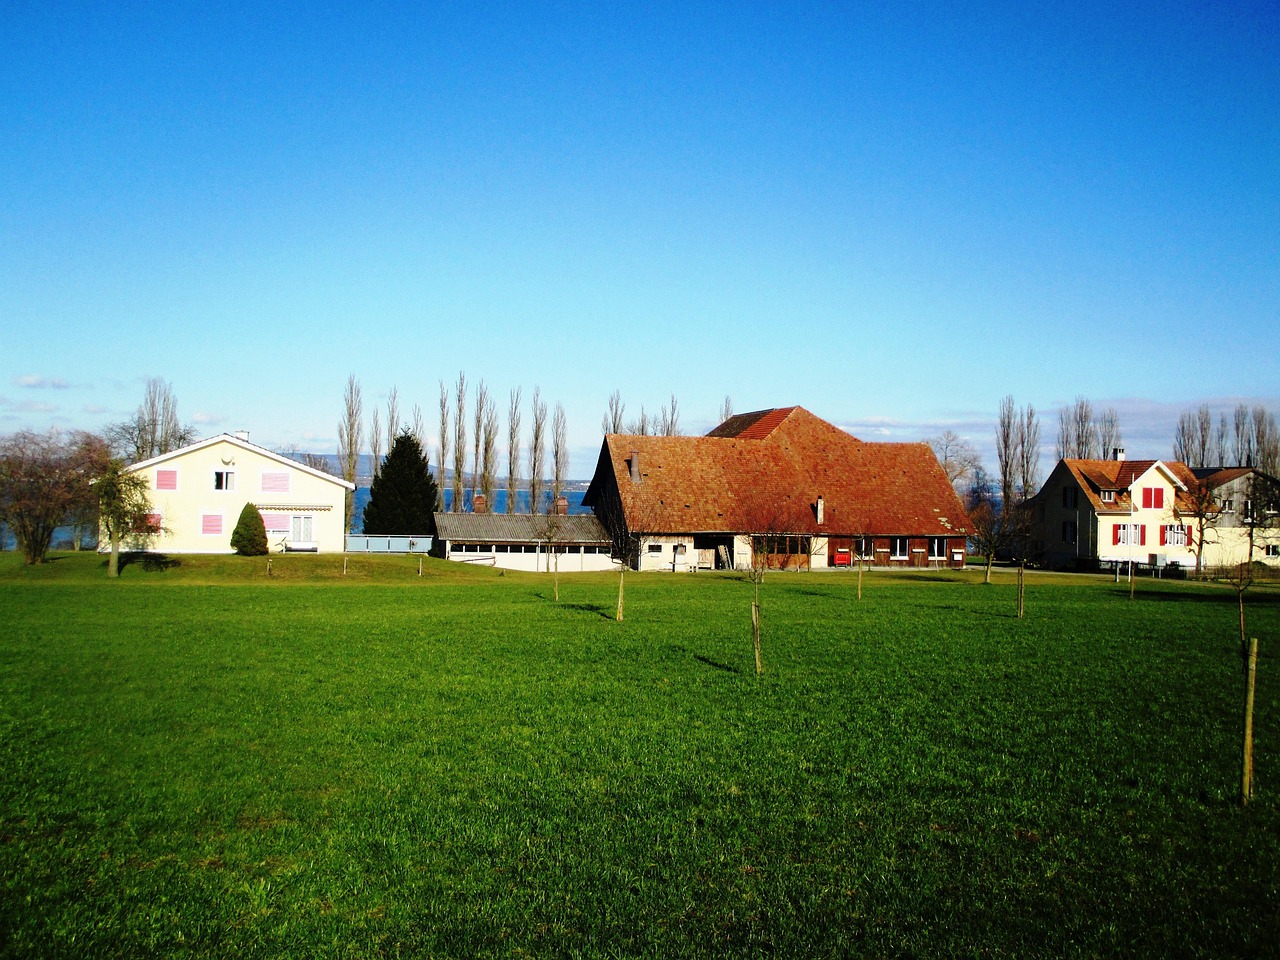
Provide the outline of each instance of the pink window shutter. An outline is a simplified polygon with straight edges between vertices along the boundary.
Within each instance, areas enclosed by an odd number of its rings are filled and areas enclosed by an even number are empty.
[[[220,535],[222,532],[222,515],[206,515],[202,515],[202,534],[207,535]]]
[[[167,470],[157,470],[156,475],[156,489],[159,491],[177,491],[177,470],[169,469]]]

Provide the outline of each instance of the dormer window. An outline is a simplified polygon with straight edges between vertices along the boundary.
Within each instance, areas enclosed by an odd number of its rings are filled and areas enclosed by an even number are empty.
[[[1102,502],[1107,503],[1115,502],[1115,491],[1111,489],[1103,489],[1100,491]]]

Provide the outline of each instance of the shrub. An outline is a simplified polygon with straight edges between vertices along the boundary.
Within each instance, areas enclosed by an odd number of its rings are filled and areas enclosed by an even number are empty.
[[[237,554],[244,556],[260,556],[268,553],[268,545],[264,522],[260,513],[251,503],[246,503],[232,533],[230,543]]]

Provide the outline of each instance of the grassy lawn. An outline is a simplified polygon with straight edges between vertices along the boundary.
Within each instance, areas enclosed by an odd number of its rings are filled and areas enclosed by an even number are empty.
[[[199,557],[165,570],[129,564],[118,582],[106,582],[100,557],[64,555],[36,570],[5,553],[0,569],[0,957],[786,956],[951,957],[1262,957],[1280,953],[1280,689],[1276,681],[1280,594],[1258,589],[1248,596],[1251,631],[1263,640],[1255,725],[1258,796],[1246,810],[1237,805],[1243,684],[1233,594],[1220,588],[1143,580],[1135,597],[1104,578],[1029,576],[1027,619],[1015,620],[1012,581],[981,586],[979,574],[871,575],[860,603],[850,574],[771,575],[763,589],[765,676],[754,676],[749,624],[750,584],[729,575],[629,575],[626,623],[612,621],[617,579],[610,575],[562,576],[557,605],[548,578],[475,569],[405,558],[352,559],[288,556],[266,561]]]

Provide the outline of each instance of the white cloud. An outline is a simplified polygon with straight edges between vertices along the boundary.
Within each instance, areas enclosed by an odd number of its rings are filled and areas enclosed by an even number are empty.
[[[71,384],[60,378],[51,378],[33,374],[15,376],[14,381],[15,385],[27,389],[68,389]]]
[[[227,419],[226,415],[206,412],[198,412],[193,415],[192,419],[195,424],[215,426],[225,423]]]

